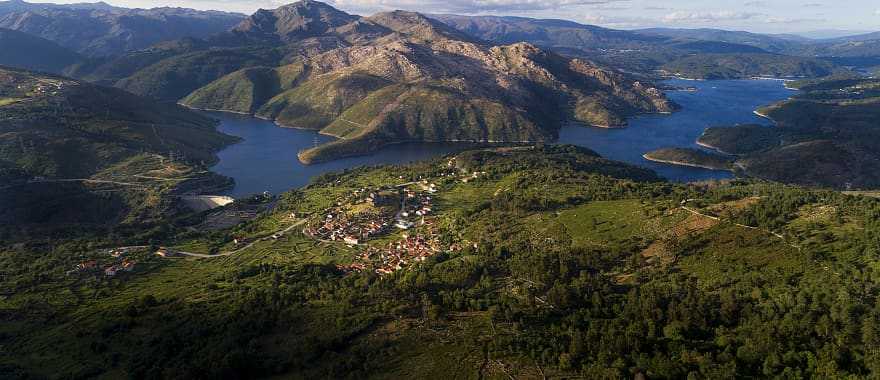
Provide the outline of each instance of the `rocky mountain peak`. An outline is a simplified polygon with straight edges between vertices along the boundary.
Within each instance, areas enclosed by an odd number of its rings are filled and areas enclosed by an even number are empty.
[[[234,30],[246,34],[268,38],[274,37],[286,42],[322,35],[333,29],[349,24],[358,20],[358,16],[350,15],[322,2],[310,0],[305,0],[286,5],[273,10],[261,9],[240,23]]]
[[[398,11],[385,12],[376,14],[367,18],[369,21],[389,29],[399,34],[416,40],[425,41],[431,41],[451,39],[456,40],[473,42],[474,38],[453,28],[443,23],[428,17],[419,13],[406,11],[396,10]]]

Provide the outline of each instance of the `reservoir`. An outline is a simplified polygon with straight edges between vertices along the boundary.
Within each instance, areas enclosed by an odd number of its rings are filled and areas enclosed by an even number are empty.
[[[559,143],[579,145],[593,149],[605,157],[652,169],[670,180],[682,182],[732,177],[728,172],[665,165],[648,161],[641,156],[645,153],[663,147],[699,147],[694,143],[706,127],[749,123],[770,124],[754,114],[756,108],[790,97],[793,92],[785,88],[782,81],[764,80],[686,81],[682,79],[663,82],[670,86],[695,88],[697,91],[669,91],[667,96],[682,106],[681,110],[670,115],[646,115],[630,119],[628,128],[606,129],[569,125],[560,130]],[[277,193],[306,185],[310,179],[321,174],[364,165],[397,164],[426,159],[460,150],[462,146],[457,144],[415,143],[391,145],[371,155],[348,158],[307,166],[298,161],[297,152],[333,140],[314,131],[278,127],[272,122],[244,115],[210,112],[211,116],[220,120],[219,131],[243,138],[241,142],[218,152],[219,162],[210,170],[235,179],[236,187],[224,195],[239,197],[266,191]]]
[[[695,143],[706,128],[714,126],[730,126],[738,124],[754,124],[771,125],[770,121],[754,114],[755,109],[789,98],[795,92],[786,88],[781,80],[739,80],[693,81],[675,79],[663,82],[669,86],[694,88],[696,91],[668,91],[666,96],[683,107],[671,115],[647,115],[631,118],[626,128],[613,129],[593,128],[575,125],[566,126],[560,132],[559,142],[587,147],[607,158],[630,163],[653,170],[667,179],[678,182],[688,182],[712,179],[731,178],[730,172],[671,165],[649,161],[643,158],[643,154],[660,148],[683,147],[703,149]]]

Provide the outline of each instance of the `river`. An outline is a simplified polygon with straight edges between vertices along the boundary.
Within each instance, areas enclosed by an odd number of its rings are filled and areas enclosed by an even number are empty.
[[[664,147],[699,147],[694,143],[706,127],[742,123],[768,124],[768,121],[757,116],[752,112],[758,107],[788,98],[793,92],[785,88],[782,81],[763,80],[691,81],[672,80],[665,82],[671,86],[694,87],[696,91],[669,91],[667,96],[683,106],[682,110],[670,115],[646,115],[631,119],[627,128],[607,129],[570,125],[561,129],[559,142],[588,147],[608,158],[626,162],[652,169],[670,180],[682,182],[732,177],[728,172],[665,165],[645,160],[642,156],[646,152]],[[218,152],[219,162],[210,170],[235,179],[237,185],[225,195],[236,197],[267,191],[277,193],[306,185],[311,178],[324,173],[364,165],[405,163],[434,157],[461,149],[461,144],[401,144],[389,146],[371,155],[344,159],[313,165],[302,165],[297,158],[297,151],[333,140],[312,131],[277,127],[273,122],[242,115],[212,112],[211,116],[221,120],[218,130],[231,135],[242,137],[243,141]]]

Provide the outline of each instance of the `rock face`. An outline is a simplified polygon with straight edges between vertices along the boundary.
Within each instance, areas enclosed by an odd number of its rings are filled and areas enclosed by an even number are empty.
[[[334,29],[355,22],[360,17],[347,14],[323,3],[309,0],[305,0],[298,3],[283,6],[274,10],[267,10],[261,9],[243,21],[233,29],[233,33],[240,34],[255,39],[271,39],[286,43],[312,37],[317,37],[332,33]]]
[[[413,12],[396,11],[361,17],[346,14],[322,3],[308,0],[274,9],[258,11],[229,32],[213,37],[205,45],[169,56],[118,81],[116,85],[139,94],[177,102],[195,108],[252,113],[285,126],[314,129],[341,138],[336,142],[300,154],[305,163],[369,152],[386,144],[408,141],[528,142],[554,140],[562,124],[570,119],[594,126],[623,126],[627,117],[642,113],[673,111],[674,105],[650,85],[584,59],[569,59],[524,42],[495,47],[441,22]],[[247,61],[240,59],[247,54],[256,58]]]
[[[145,48],[159,42],[189,37],[203,38],[229,29],[241,21],[245,16],[238,14],[177,8],[130,9],[113,7],[105,3],[62,5],[50,4],[32,4],[17,0],[0,3],[0,28],[7,28],[31,34],[54,42],[68,49],[90,56],[107,56]]]

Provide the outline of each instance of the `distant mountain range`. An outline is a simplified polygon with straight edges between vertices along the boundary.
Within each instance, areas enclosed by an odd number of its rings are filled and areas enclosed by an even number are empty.
[[[0,27],[28,33],[54,42],[66,48],[88,56],[100,56],[115,55],[134,50],[146,48],[156,43],[186,37],[202,38],[227,30],[241,21],[245,16],[240,14],[212,11],[199,11],[182,8],[129,9],[110,6],[105,3],[91,3],[67,5],[28,3],[18,0],[0,2]]]
[[[301,155],[303,161],[312,162],[368,152],[386,144],[407,141],[473,141],[484,142],[541,141],[552,140],[563,122],[573,120],[600,127],[624,126],[628,117],[642,113],[668,112],[676,108],[649,81],[665,76],[711,79],[762,77],[823,77],[842,70],[838,65],[867,64],[880,56],[880,41],[865,35],[848,40],[813,41],[802,37],[707,29],[653,29],[621,31],[567,21],[493,16],[424,15],[399,11],[364,17],[349,14],[317,1],[305,0],[271,10],[260,10],[250,16],[174,8],[124,9],[101,3],[65,5],[31,4],[18,1],[0,3],[0,25],[16,29],[0,32],[0,44],[17,54],[0,57],[0,63],[54,72],[166,102],[180,102],[188,107],[249,113],[289,126],[314,129],[341,139]]]

